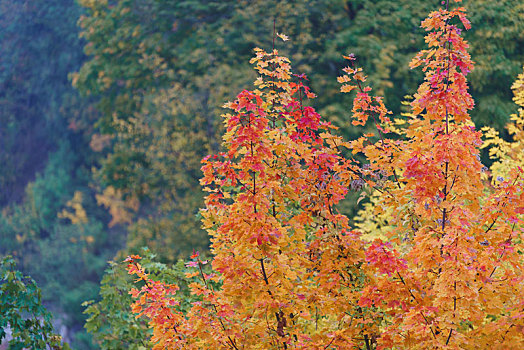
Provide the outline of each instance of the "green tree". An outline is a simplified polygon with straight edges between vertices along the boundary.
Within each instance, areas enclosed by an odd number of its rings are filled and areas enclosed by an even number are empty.
[[[33,349],[42,349],[49,348],[53,350],[63,350],[70,349],[66,343],[62,344],[62,340],[60,336],[54,333],[51,314],[43,307],[41,293],[34,280],[18,271],[12,257],[8,256],[0,259],[0,344],[7,334],[6,331],[9,329],[11,333],[11,338],[8,343],[11,350],[30,348]]]

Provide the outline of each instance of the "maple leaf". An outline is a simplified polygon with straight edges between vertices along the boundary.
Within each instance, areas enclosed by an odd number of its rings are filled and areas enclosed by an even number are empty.
[[[197,267],[199,266],[197,261],[193,261],[185,263],[185,266],[190,267]]]
[[[346,85],[341,86],[340,91],[346,93],[350,92],[358,87],[355,86],[353,85],[344,84]]]
[[[138,255],[131,255],[129,256],[123,261],[128,262],[132,262],[136,260],[140,259],[142,258]]]
[[[200,254],[198,251],[193,250],[193,254],[191,255],[191,259],[197,258]]]

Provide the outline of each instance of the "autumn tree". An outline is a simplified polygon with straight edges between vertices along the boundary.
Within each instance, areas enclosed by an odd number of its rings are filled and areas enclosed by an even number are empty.
[[[346,112],[350,97],[335,93],[339,87],[333,78],[344,64],[340,53],[350,46],[354,49],[377,91],[384,95],[390,109],[399,113],[402,98],[416,87],[422,75],[410,73],[407,64],[423,41],[419,31],[419,19],[433,6],[432,1],[332,1],[320,0],[304,2],[267,0],[249,1],[202,1],[146,0],[92,1],[80,0],[85,12],[79,20],[89,59],[73,77],[73,83],[81,92],[96,99],[101,113],[96,123],[92,145],[103,158],[95,173],[101,192],[107,190],[106,197],[113,197],[111,212],[117,213],[115,221],[129,226],[128,248],[135,252],[146,243],[166,261],[173,261],[191,251],[191,246],[207,247],[208,242],[195,216],[204,199],[197,182],[200,175],[197,159],[219,151],[221,128],[219,104],[230,99],[256,77],[247,63],[254,47],[267,47],[270,41],[274,18],[280,30],[293,37],[293,44],[280,50],[293,60],[297,70],[308,75],[312,87],[319,95],[315,107],[347,137],[356,137],[360,132],[359,128],[347,127]],[[521,5],[515,0],[494,4],[481,0],[471,0],[467,3],[475,8],[472,21],[479,24],[469,35],[483,45],[474,47],[479,67],[473,74],[473,91],[484,101],[476,111],[478,120],[502,128],[513,105],[507,102],[510,81],[520,67],[522,55],[518,48],[522,42],[520,21]],[[357,207],[347,200],[341,211],[349,213]],[[126,208],[120,205],[132,202],[140,204]]]
[[[395,256],[396,268],[392,269],[384,258],[392,256],[385,242],[375,240],[368,249],[375,251],[371,264],[377,270],[362,293],[359,305],[379,308],[374,317],[384,320],[377,343],[382,347],[475,349],[489,343],[494,348],[520,348],[523,343],[521,317],[522,296],[521,253],[521,237],[523,206],[522,168],[513,168],[506,179],[500,179],[494,186],[482,180],[483,167],[479,160],[480,132],[476,131],[467,111],[474,108],[465,77],[472,68],[467,42],[462,39],[459,23],[467,30],[470,25],[463,8],[452,10],[446,8],[432,13],[421,25],[429,32],[426,38],[429,48],[420,52],[411,63],[412,67],[424,66],[425,80],[414,96],[411,114],[406,121],[407,127],[399,132],[406,137],[406,141],[382,140],[374,144],[363,144],[360,148],[368,157],[372,170],[391,169],[394,180],[385,182],[376,212],[393,207],[388,233],[389,243],[397,246],[400,253]],[[394,130],[394,122],[380,126],[385,131]]]
[[[214,273],[203,273],[204,262],[196,253],[187,265],[196,271],[187,274],[196,281],[190,285],[192,292],[202,298],[184,315],[173,306],[179,304],[169,297],[179,288],[150,280],[135,257],[129,258],[130,273],[136,273],[147,283],[140,291],[134,290],[133,295],[141,300],[133,308],[152,319],[154,348],[242,348],[258,344],[263,348],[285,348],[293,344],[308,348],[363,343],[368,337],[361,320],[363,312],[357,305],[359,289],[363,282],[363,250],[357,234],[349,229],[347,218],[336,211],[333,206],[348,192],[348,183],[358,178],[351,170],[357,171],[340,156],[341,139],[330,133],[331,125],[323,121],[313,108],[303,102],[314,96],[304,84],[306,77],[292,75],[288,58],[279,56],[275,49],[270,54],[259,49],[253,61],[261,77],[256,82],[256,91],[242,91],[235,101],[225,105],[233,111],[224,115],[227,130],[224,139],[225,153],[204,159],[202,184],[209,193],[202,213],[204,226],[211,236]],[[362,327],[346,327],[350,322]]]
[[[194,254],[187,266],[195,270],[186,276],[195,279],[191,292],[200,297],[186,313],[178,307],[177,286],[151,280],[136,255],[128,258],[128,270],[146,284],[132,291],[135,312],[150,318],[155,348],[213,349],[278,348],[326,349],[331,348],[431,348],[476,349],[490,343],[494,348],[520,348],[524,343],[522,313],[523,296],[521,236],[524,198],[522,168],[514,168],[494,185],[482,179],[483,167],[479,158],[480,136],[468,114],[474,105],[465,76],[474,68],[460,27],[470,29],[465,9],[445,7],[431,13],[421,24],[427,31],[427,47],[411,61],[411,68],[423,66],[425,77],[411,103],[412,112],[404,120],[391,119],[381,97],[372,95],[363,72],[355,63],[355,55],[346,56],[350,64],[339,79],[342,92],[357,91],[352,110],[352,125],[373,125],[376,130],[348,143],[330,131],[334,128],[304,102],[314,96],[304,84],[305,76],[291,74],[287,58],[258,49],[252,61],[259,75],[255,90],[241,92],[235,101],[225,105],[233,111],[224,115],[227,130],[223,138],[226,151],[203,161],[204,178],[200,181],[208,193],[202,221],[211,238],[213,274],[204,273],[202,267],[209,262]],[[375,212],[388,211],[391,216],[385,240],[376,239],[369,243],[348,226],[348,218],[337,212],[336,205],[349,191],[365,185],[381,193],[375,204]],[[366,157],[365,164],[342,153],[344,148]]]

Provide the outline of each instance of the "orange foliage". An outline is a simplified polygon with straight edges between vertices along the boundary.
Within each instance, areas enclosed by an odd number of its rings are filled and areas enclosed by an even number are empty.
[[[242,91],[234,102],[226,103],[224,153],[203,159],[203,185],[208,194],[202,222],[211,237],[213,258],[211,275],[204,272],[204,263],[196,253],[188,264],[192,293],[199,297],[188,312],[183,312],[176,299],[177,286],[152,281],[134,257],[128,258],[130,272],[146,283],[140,290],[133,290],[135,313],[149,317],[156,349],[359,349],[419,348],[478,349],[488,344],[495,349],[524,348],[523,321],[522,239],[524,204],[522,169],[513,169],[511,176],[494,186],[481,180],[480,137],[467,113],[473,106],[465,76],[473,67],[457,22],[469,29],[464,9],[434,11],[422,24],[429,33],[426,38],[429,47],[414,58],[412,67],[423,65],[426,76],[412,103],[413,113],[403,134],[406,138],[390,137],[395,129],[381,98],[373,96],[361,69],[354,66],[355,57],[347,56],[351,64],[340,79],[342,92],[357,91],[352,110],[353,125],[375,124],[379,140],[369,133],[352,142],[344,142],[314,109],[305,104],[305,99],[315,97],[304,83],[307,77],[292,74],[287,58],[258,49],[252,61],[260,75],[254,91]],[[388,241],[365,242],[348,224],[348,218],[336,211],[336,205],[349,191],[367,185],[381,193],[376,210],[392,209]],[[342,155],[343,148],[366,156],[366,165]]]

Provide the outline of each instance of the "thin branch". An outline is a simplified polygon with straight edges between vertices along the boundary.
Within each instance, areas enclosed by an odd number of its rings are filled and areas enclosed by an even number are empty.
[[[405,287],[408,292],[414,300],[418,302],[418,300],[415,296],[411,291],[407,285],[405,281],[398,271],[397,270],[397,274],[400,279],[402,283]],[[429,327],[434,339],[436,339],[436,335],[433,330],[433,328],[430,324],[429,321],[425,315],[421,312],[420,313]]]

